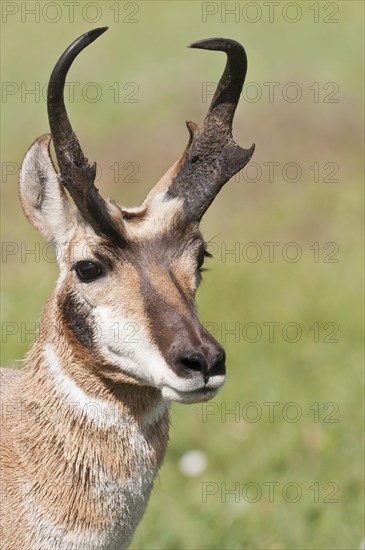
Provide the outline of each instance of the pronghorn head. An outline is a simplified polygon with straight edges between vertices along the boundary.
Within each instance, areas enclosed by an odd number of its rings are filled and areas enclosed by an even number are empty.
[[[232,139],[232,122],[245,78],[247,63],[244,47],[234,41],[220,38],[208,39],[193,43],[190,47],[222,51],[227,54],[227,63],[202,128],[187,122],[190,138],[184,153],[153,188],[141,206],[134,209],[126,209],[101,197],[95,185],[95,164],[89,164],[72,129],[64,104],[63,92],[67,73],[77,55],[107,29],[102,28],[93,30],[81,36],[66,49],[53,70],[48,87],[48,112],[51,134],[40,137],[29,149],[23,163],[20,182],[21,201],[25,214],[36,229],[56,246],[60,267],[60,276],[54,296],[61,321],[80,347],[98,365],[103,377],[117,383],[127,383],[158,388],[166,399],[188,403],[207,400],[214,396],[225,380],[225,354],[223,348],[205,329],[198,319],[195,306],[195,294],[201,278],[200,273],[205,257],[209,255],[199,228],[201,218],[225,182],[245,166],[253,154],[254,146],[247,150],[238,146]],[[48,149],[52,138],[58,163],[57,174]]]

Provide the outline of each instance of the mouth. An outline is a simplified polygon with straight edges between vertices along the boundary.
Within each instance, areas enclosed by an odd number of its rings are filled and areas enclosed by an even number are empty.
[[[218,387],[209,387],[205,386],[191,391],[182,391],[177,389],[170,386],[164,386],[162,389],[162,396],[166,399],[170,401],[174,401],[179,402],[185,404],[196,403],[208,401],[214,397],[218,392],[222,384]]]
[[[134,357],[115,349],[113,345],[107,345],[107,351],[113,359],[113,363],[126,375],[133,379],[135,383],[154,387],[159,389],[162,393],[162,397],[168,401],[174,401],[188,404],[208,401],[213,398],[224,383],[226,378],[225,373],[219,374],[210,377],[205,385],[200,372],[194,372],[195,376],[188,378],[179,377],[175,375],[171,376],[161,376],[162,380],[158,380],[159,377],[149,376],[147,370],[147,376],[136,376],[136,362]],[[154,364],[156,372],[160,369],[159,358],[155,359]]]

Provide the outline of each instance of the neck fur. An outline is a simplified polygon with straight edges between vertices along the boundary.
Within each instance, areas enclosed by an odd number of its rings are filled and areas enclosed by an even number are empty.
[[[36,540],[41,548],[44,541],[58,540],[60,528],[70,542],[68,548],[80,548],[79,541],[89,540],[89,548],[113,548],[114,540],[123,547],[130,539],[144,512],[156,475],[165,455],[169,430],[168,407],[157,389],[138,385],[124,378],[110,366],[99,363],[62,324],[51,298],[44,315],[53,322],[42,325],[39,338],[28,355],[15,400],[21,403],[21,421],[15,423],[15,437],[14,460],[18,461],[19,482],[24,489],[23,505],[35,519],[35,523],[39,528]]]

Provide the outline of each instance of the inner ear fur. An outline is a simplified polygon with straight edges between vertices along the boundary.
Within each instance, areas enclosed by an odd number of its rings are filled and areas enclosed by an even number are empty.
[[[68,231],[72,226],[76,217],[75,207],[68,199],[54,166],[50,153],[51,137],[48,133],[38,138],[27,151],[21,167],[19,191],[22,207],[26,216],[30,222],[43,236],[48,241],[59,243],[63,241]]]

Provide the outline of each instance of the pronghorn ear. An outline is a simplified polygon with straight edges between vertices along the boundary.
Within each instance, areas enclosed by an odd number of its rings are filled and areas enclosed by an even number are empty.
[[[74,206],[68,199],[53,164],[50,154],[51,135],[47,134],[42,136],[35,141],[26,154],[22,166],[20,176],[20,198],[23,209],[29,221],[44,237],[48,241],[59,243],[63,241],[68,231],[76,220],[76,210]]]
[[[185,122],[189,132],[189,138],[188,142],[184,151],[177,161],[171,166],[150,191],[147,196],[142,206],[147,207],[152,201],[156,194],[166,192],[168,189],[173,179],[178,173],[192,142],[193,136],[197,126],[194,122]]]

